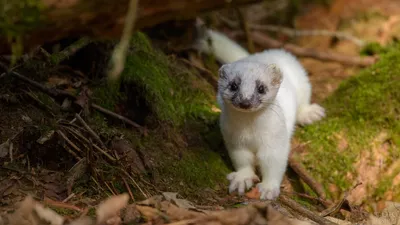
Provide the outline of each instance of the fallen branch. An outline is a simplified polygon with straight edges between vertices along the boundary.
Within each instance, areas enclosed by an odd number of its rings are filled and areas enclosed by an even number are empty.
[[[272,25],[267,25],[249,24],[249,27],[253,30],[269,31],[272,32],[282,33],[291,37],[306,36],[326,36],[335,37],[339,39],[349,40],[355,44],[360,47],[365,45],[365,41],[343,32],[324,30],[300,30]]]
[[[326,195],[321,184],[320,184],[312,178],[312,177],[293,157],[289,157],[289,165],[299,176],[320,198],[325,199],[326,197]]]
[[[288,197],[284,195],[280,195],[279,197],[279,201],[283,204],[300,214],[316,222],[321,225],[334,225],[336,224],[324,218],[305,208],[293,200]]]
[[[264,25],[249,23],[248,26],[250,30],[256,30],[267,31],[271,32],[282,33],[291,37],[306,36],[326,36],[335,37],[339,39],[352,41],[356,45],[361,47],[365,45],[365,41],[346,33],[337,31],[321,30],[301,30],[273,25]],[[229,19],[221,15],[220,16],[221,21],[223,22],[231,28],[237,28],[241,25],[237,22]]]
[[[79,115],[79,113],[78,115],[76,112],[75,117],[85,128],[89,133],[100,145],[103,149],[107,149],[107,148],[103,142],[102,142],[100,138],[90,127]]]
[[[9,34],[12,27],[22,27],[21,33],[17,33],[13,39],[17,39],[21,44],[25,52],[40,45],[70,37],[86,37],[99,40],[120,38],[124,27],[124,22],[129,19],[126,16],[129,6],[129,0],[118,0],[112,1],[90,0],[60,1],[56,0],[38,0],[37,4],[33,4],[30,8],[32,16],[27,19],[24,13],[26,9],[13,1],[4,8],[0,17],[3,22],[7,18],[14,18],[0,28],[0,33],[5,34]],[[136,21],[134,24],[134,30],[150,27],[167,21],[192,19],[205,12],[221,9],[227,7],[233,7],[253,3],[263,2],[260,0],[237,0],[233,1],[217,0],[148,0],[139,2]],[[7,54],[12,53],[10,39],[7,35],[0,35],[0,54]]]
[[[348,56],[336,53],[326,52],[321,52],[314,49],[306,48],[301,47],[290,43],[285,44],[278,41],[269,37],[261,32],[253,31],[251,35],[255,43],[259,44],[261,46],[268,48],[282,48],[296,55],[306,57],[310,57],[325,61],[333,61],[341,63],[346,65],[361,66],[369,66],[375,63],[378,59],[375,55],[374,57],[370,56],[361,57],[355,56]]]
[[[120,120],[138,129],[141,129],[142,127],[142,126],[123,116],[106,109],[96,104],[92,103],[91,102],[91,107],[107,115],[111,116]]]
[[[79,50],[88,45],[92,41],[88,38],[84,37],[73,43],[67,47],[63,50],[50,56],[49,55],[50,61],[51,63],[57,65],[61,62],[65,60],[74,54]],[[39,49],[42,49],[42,53],[44,50],[41,48]]]

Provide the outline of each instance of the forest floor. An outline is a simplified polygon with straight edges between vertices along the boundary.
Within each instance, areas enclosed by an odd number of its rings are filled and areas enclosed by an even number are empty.
[[[0,137],[0,162],[3,166],[0,170],[0,211],[9,212],[15,210],[15,203],[23,200],[28,193],[36,200],[50,206],[60,214],[74,217],[84,214],[94,214],[93,208],[108,195],[121,193],[134,188],[138,193],[129,193],[131,198],[144,200],[152,196],[162,195],[164,199],[169,199],[181,208],[189,209],[194,208],[199,211],[218,210],[222,208],[234,208],[240,205],[246,205],[252,201],[251,195],[240,197],[226,194],[226,182],[209,182],[208,179],[213,180],[225,179],[223,175],[228,171],[229,166],[221,168],[217,165],[226,160],[226,155],[216,161],[208,161],[205,167],[221,169],[220,174],[205,175],[190,166],[191,160],[176,166],[180,168],[188,168],[185,172],[194,173],[189,177],[183,177],[179,171],[172,170],[164,172],[162,165],[158,165],[157,157],[163,157],[167,161],[178,161],[182,159],[197,160],[211,160],[218,151],[210,153],[199,147],[200,155],[188,153],[183,150],[176,150],[175,156],[167,155],[157,156],[158,150],[151,152],[139,152],[128,156],[129,162],[122,166],[136,172],[142,172],[150,167],[161,168],[145,175],[153,179],[139,178],[122,175],[124,181],[114,187],[114,178],[105,175],[104,170],[113,171],[114,175],[122,172],[115,168],[108,168],[104,162],[104,168],[94,168],[97,178],[83,175],[78,163],[87,152],[82,151],[80,155],[72,154],[75,150],[79,152],[82,145],[76,146],[70,142],[87,135],[92,136],[90,140],[82,138],[83,146],[97,144],[95,148],[109,161],[114,161],[113,157],[104,153],[102,145],[114,146],[121,154],[139,146],[152,145],[150,136],[160,135],[158,131],[144,130],[142,134],[130,137],[130,141],[145,137],[134,148],[116,140],[111,140],[106,143],[99,142],[85,123],[86,118],[53,115],[50,108],[54,108],[59,102],[32,93],[28,87],[15,86],[12,82],[11,86],[1,92]],[[334,32],[346,32],[365,41],[376,42],[384,45],[400,37],[400,0],[333,0],[329,7],[318,4],[306,6],[295,19],[295,28],[301,30],[328,30]],[[364,69],[358,66],[308,57],[298,57],[308,72],[313,88],[313,101],[320,103],[335,92],[342,81]],[[360,56],[361,47],[350,40],[332,40],[332,36],[324,37],[317,34],[293,38],[295,44],[301,47],[314,49],[320,52],[334,52],[351,56]],[[173,149],[175,145],[184,150],[189,145],[195,148],[198,137],[189,131],[182,138],[166,125],[162,127],[174,143],[167,143],[154,148],[160,148],[160,152],[165,149]],[[51,82],[61,86],[67,83],[81,82],[86,79],[82,73],[66,67],[66,72],[74,74],[80,78],[67,80],[54,76]],[[92,182],[97,187],[93,188],[81,186],[77,189],[70,190],[74,184],[74,174]],[[349,195],[351,199],[364,199],[370,189],[365,185]],[[301,147],[305,142],[296,136],[293,141],[293,150],[302,155],[308,154]],[[392,200],[389,193],[384,193],[385,197],[374,203],[379,212],[384,208],[380,201]],[[134,112],[140,128],[145,122],[141,121],[147,112]],[[18,104],[18,95],[37,103],[24,105]],[[377,180],[381,173],[368,171],[369,180]],[[139,208],[140,213],[155,216],[155,212],[144,208]],[[370,168],[366,160],[356,166],[361,169]],[[130,113],[130,109],[119,105],[114,107],[120,111]],[[97,128],[103,136],[111,135],[109,130]],[[53,138],[54,132],[64,138],[63,143]],[[56,131],[47,128],[56,124],[64,128]],[[330,184],[328,188],[333,193],[339,188],[334,184]],[[169,192],[176,192],[190,201],[178,198]],[[161,204],[161,199],[152,200],[150,206]],[[285,179],[283,190],[290,189],[290,183]],[[65,138],[66,133],[71,134],[74,140]],[[340,142],[345,146],[347,141],[344,136]],[[191,182],[190,191],[185,190],[187,184]],[[87,97],[81,97],[82,101],[87,103]],[[18,94],[8,92],[14,88]],[[96,117],[94,124],[101,124]],[[42,165],[44,169],[30,165]],[[180,178],[168,177],[168,173]],[[12,155],[14,150],[19,150],[17,154]],[[284,40],[288,37],[277,35]],[[94,121],[87,119],[88,125]],[[121,133],[121,138],[128,135]],[[200,87],[204,84],[194,84]],[[256,50],[262,49],[259,45]]]

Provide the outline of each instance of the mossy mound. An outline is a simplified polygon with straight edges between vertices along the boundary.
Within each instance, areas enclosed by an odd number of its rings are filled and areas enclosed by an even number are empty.
[[[321,183],[328,189],[331,184],[336,185],[342,192],[350,190],[359,180],[364,183],[354,191],[351,199],[359,203],[369,198],[396,200],[400,199],[397,177],[399,170],[400,154],[399,150],[400,136],[400,47],[396,46],[382,56],[378,63],[342,83],[335,93],[325,100],[322,104],[327,109],[327,118],[313,125],[297,130],[297,137],[303,142],[308,142],[308,151],[301,157],[304,164]]]
[[[142,153],[148,171],[143,178],[155,185],[161,191],[171,191],[178,192],[193,200],[204,200],[204,195],[210,193],[204,190],[225,191],[226,183],[225,177],[229,170],[221,155],[222,143],[217,124],[218,114],[211,109],[216,105],[215,93],[211,85],[192,71],[180,64],[175,58],[167,56],[157,50],[153,49],[149,41],[143,33],[137,32],[132,41],[132,46],[127,57],[125,68],[121,76],[121,82],[111,83],[104,81],[102,85],[94,87],[94,99],[96,103],[111,110],[125,108],[119,112],[135,121],[139,118],[138,114],[142,114],[140,124],[147,127],[146,135],[144,136],[135,131],[124,129],[105,123],[106,119],[98,113],[91,124],[96,124],[98,132],[104,136],[121,133],[132,143],[133,147]]]

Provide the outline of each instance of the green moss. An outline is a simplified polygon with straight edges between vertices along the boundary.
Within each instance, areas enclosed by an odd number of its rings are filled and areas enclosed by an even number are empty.
[[[205,120],[210,118],[215,119],[216,114],[211,111],[211,107],[215,103],[212,97],[213,92],[211,85],[205,85],[203,81],[194,75],[192,72],[181,66],[172,58],[166,56],[160,52],[152,49],[150,43],[143,33],[137,32],[132,41],[133,48],[127,57],[124,71],[121,76],[123,85],[134,84],[136,89],[144,96],[152,111],[156,115],[159,120],[173,124],[178,126],[183,124],[187,119],[196,118],[201,118]],[[112,109],[117,102],[125,100],[125,96],[120,93],[120,88],[119,83],[109,83],[99,89],[95,90],[95,95],[100,104],[105,107]]]
[[[368,43],[360,50],[360,54],[363,55],[373,55],[378,54],[387,53],[388,50],[389,49],[384,47],[377,42],[370,42],[372,43]]]
[[[173,162],[169,167],[165,169],[162,173],[168,174],[178,181],[184,182],[185,184],[189,185],[191,189],[205,188],[208,187],[212,188],[220,182],[225,181],[225,177],[229,171],[219,155],[216,153],[206,149],[193,149],[193,151],[184,154],[181,159]]]
[[[373,148],[372,144],[378,135],[384,132],[389,132],[389,139],[393,144],[389,150],[391,160],[399,159],[399,155],[394,146],[399,146],[400,136],[400,126],[399,122],[400,104],[400,53],[398,45],[383,55],[378,63],[364,70],[357,75],[343,82],[334,94],[325,100],[323,104],[327,111],[327,118],[313,125],[297,130],[297,136],[304,142],[309,142],[309,151],[302,158],[306,166],[326,187],[331,183],[335,184],[343,190],[348,190],[352,185],[357,174],[355,164],[363,151],[369,151]],[[381,193],[389,187],[383,184],[378,192]],[[345,147],[340,148],[341,141]],[[348,174],[356,175],[349,178]]]

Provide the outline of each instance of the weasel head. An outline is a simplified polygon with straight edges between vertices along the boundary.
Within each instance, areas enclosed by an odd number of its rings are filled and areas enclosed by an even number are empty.
[[[267,65],[262,63],[245,61],[240,60],[232,63],[223,65],[219,70],[218,93],[225,104],[230,106],[234,109],[243,112],[254,112],[264,108],[273,102],[276,96],[283,79],[283,76],[281,71],[276,64],[271,64]]]

